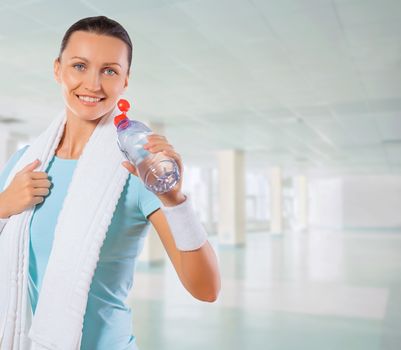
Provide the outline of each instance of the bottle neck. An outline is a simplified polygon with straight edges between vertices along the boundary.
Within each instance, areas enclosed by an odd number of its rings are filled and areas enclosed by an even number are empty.
[[[129,124],[129,120],[128,118],[124,118],[126,119],[122,119],[117,125],[117,129],[119,130],[123,130],[125,129],[129,126],[130,122]]]

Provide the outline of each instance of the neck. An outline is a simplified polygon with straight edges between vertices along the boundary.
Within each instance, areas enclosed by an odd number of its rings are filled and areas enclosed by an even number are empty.
[[[74,115],[67,110],[67,118],[63,134],[58,147],[56,151],[56,155],[66,159],[78,159],[83,151],[85,146],[97,125],[104,116],[100,118],[93,120],[85,120],[78,117]]]

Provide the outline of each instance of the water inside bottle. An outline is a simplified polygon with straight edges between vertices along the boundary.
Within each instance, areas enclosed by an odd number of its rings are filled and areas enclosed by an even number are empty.
[[[178,182],[180,178],[178,167],[175,161],[165,156],[161,152],[151,157],[149,157],[141,162],[138,166],[138,170],[140,175],[144,182],[146,188],[155,193],[163,193],[167,192],[173,188]]]

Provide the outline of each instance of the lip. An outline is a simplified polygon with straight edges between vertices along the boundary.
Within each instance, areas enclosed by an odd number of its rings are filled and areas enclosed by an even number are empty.
[[[79,94],[75,94],[75,95],[77,98],[83,105],[88,106],[95,106],[102,102],[105,98],[106,97],[96,96],[88,95],[84,94],[80,95]],[[79,96],[82,96],[94,98],[100,98],[100,101],[96,102],[85,101],[79,98]]]

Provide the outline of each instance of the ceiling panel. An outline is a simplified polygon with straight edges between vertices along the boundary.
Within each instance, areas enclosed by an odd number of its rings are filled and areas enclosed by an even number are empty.
[[[387,114],[383,113],[376,116],[376,125],[377,123],[379,133],[383,142],[392,142],[401,141],[401,113]]]
[[[391,171],[399,171],[399,140],[401,136],[401,20],[401,1],[389,0],[236,0],[172,1],[160,0],[111,2],[103,0],[60,1],[40,0],[4,1],[0,2],[0,60],[3,70],[0,86],[0,114],[20,118],[25,124],[0,125],[11,132],[39,134],[63,107],[59,86],[54,82],[52,70],[53,60],[58,53],[61,38],[68,26],[81,17],[104,14],[119,21],[127,28],[134,42],[133,66],[129,88],[125,96],[133,102],[132,118],[164,123],[175,144],[194,159],[211,159],[216,150],[230,148],[243,149],[252,164],[264,167],[269,164],[308,168],[377,170],[381,166]]]

